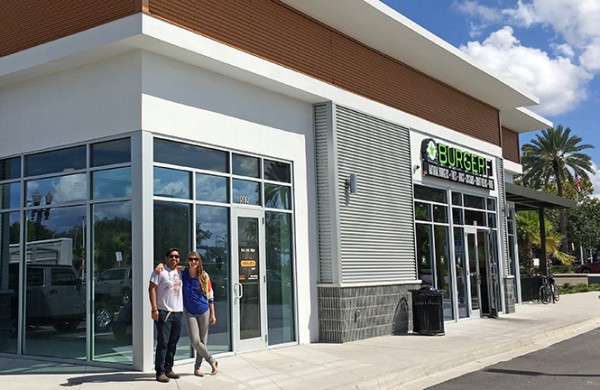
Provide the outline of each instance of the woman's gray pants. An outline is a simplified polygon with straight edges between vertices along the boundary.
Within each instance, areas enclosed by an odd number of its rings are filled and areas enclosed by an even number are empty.
[[[206,347],[209,325],[210,313],[210,309],[201,315],[195,316],[184,310],[184,315],[187,327],[188,335],[191,343],[196,352],[196,357],[194,369],[199,369],[203,359],[210,363],[208,364],[213,364],[215,360]]]

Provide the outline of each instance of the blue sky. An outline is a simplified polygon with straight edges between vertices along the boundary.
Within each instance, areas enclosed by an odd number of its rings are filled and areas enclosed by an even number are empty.
[[[572,128],[572,133],[582,138],[582,143],[592,144],[596,148],[586,150],[594,162],[596,174],[590,177],[597,196],[600,194],[600,134],[596,131],[600,124],[600,0],[381,0],[386,4],[397,11],[472,57],[474,61],[510,84],[539,98],[541,105],[529,108],[553,122],[554,126],[561,125]],[[521,145],[534,137],[536,133],[526,133],[521,136]]]

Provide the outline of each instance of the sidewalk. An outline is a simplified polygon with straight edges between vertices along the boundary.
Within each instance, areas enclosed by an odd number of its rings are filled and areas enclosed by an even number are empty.
[[[45,390],[71,388],[86,390],[94,389],[113,390],[125,388],[129,390],[162,389],[286,389],[420,389],[510,358],[534,351],[593,329],[600,327],[600,292],[591,292],[562,296],[559,303],[546,305],[536,303],[517,306],[516,313],[503,315],[498,319],[475,319],[445,324],[445,336],[425,336],[413,335],[380,337],[344,344],[313,344],[288,347],[219,358],[219,375],[200,378],[193,375],[192,363],[178,366],[175,371],[183,376],[164,385],[155,381],[153,372],[120,372],[103,368],[69,365],[47,362],[0,357],[0,372],[5,388],[12,390],[29,389]]]

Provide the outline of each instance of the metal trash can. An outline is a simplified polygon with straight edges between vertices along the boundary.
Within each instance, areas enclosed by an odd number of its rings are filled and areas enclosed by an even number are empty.
[[[413,332],[423,335],[445,335],[444,325],[443,302],[443,290],[438,290],[430,286],[424,286],[417,290],[410,290],[412,297],[413,319]]]

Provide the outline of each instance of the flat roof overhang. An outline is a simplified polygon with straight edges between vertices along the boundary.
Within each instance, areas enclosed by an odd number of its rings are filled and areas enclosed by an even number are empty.
[[[572,200],[535,190],[511,183],[505,183],[506,200],[510,202],[514,202],[516,211],[532,210],[549,209],[556,209],[571,208],[576,206],[576,202]]]
[[[537,97],[520,90],[480,67],[466,54],[378,0],[282,0],[282,2],[337,30],[344,34],[397,60],[501,111],[538,104]]]

